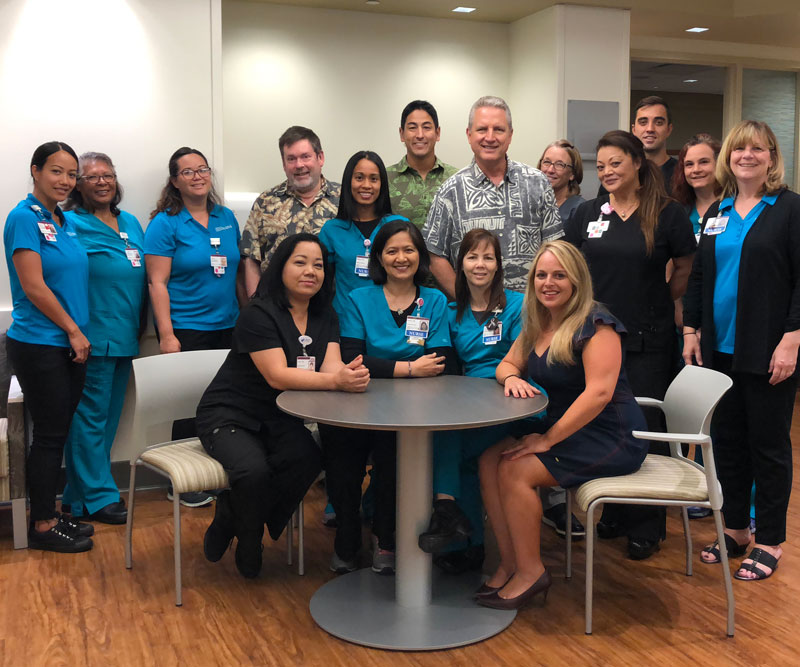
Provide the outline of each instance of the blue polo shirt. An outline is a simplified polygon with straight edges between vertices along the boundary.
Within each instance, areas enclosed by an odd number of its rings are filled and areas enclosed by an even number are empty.
[[[466,308],[459,323],[456,318],[457,311],[455,302],[448,304],[448,312],[450,335],[453,347],[464,366],[464,374],[468,376],[487,378],[494,378],[497,365],[506,355],[521,329],[521,312],[524,296],[520,293],[505,289],[506,306],[497,317],[502,323],[502,331],[501,340],[491,345],[484,344],[483,339],[484,324],[479,324],[471,310]]]
[[[367,355],[395,361],[412,361],[423,355],[429,348],[450,347],[446,297],[440,291],[420,286],[420,296],[423,300],[423,306],[414,308],[413,316],[426,317],[430,319],[428,335],[424,346],[408,343],[405,334],[405,325],[399,328],[386,301],[382,285],[372,285],[352,291],[346,298],[346,305],[340,316],[341,336],[365,341]]]
[[[64,213],[77,232],[77,237],[88,255],[89,281],[89,325],[85,332],[92,345],[91,356],[130,357],[137,355],[139,350],[138,339],[140,316],[146,288],[146,275],[144,257],[144,234],[138,219],[123,210],[116,219],[120,232],[128,235],[127,244],[119,234],[84,208]],[[138,250],[139,256],[139,266],[134,266],[125,253],[127,248]]]
[[[8,214],[4,230],[5,252],[13,303],[13,322],[7,333],[12,338],[21,342],[64,347],[70,347],[68,335],[33,304],[22,289],[12,258],[16,250],[31,250],[40,255],[44,282],[76,325],[85,333],[89,318],[88,293],[88,264],[86,252],[78,241],[72,221],[65,219],[62,226],[34,195],[30,194]],[[48,240],[38,223],[53,225],[55,232],[54,239]],[[38,207],[39,211],[34,211],[33,206]]]
[[[733,354],[734,350],[740,261],[743,242],[750,229],[767,205],[774,205],[778,195],[763,196],[761,201],[753,207],[743,220],[734,208],[734,196],[721,200],[717,217],[728,216],[728,221],[724,232],[717,235],[714,246],[716,270],[713,304],[713,317],[715,333],[715,350],[727,354]]]
[[[336,291],[333,302],[334,309],[340,317],[345,307],[348,294],[353,290],[373,284],[367,275],[360,276],[355,273],[355,265],[356,257],[365,254],[365,238],[359,229],[353,222],[335,218],[325,222],[318,236],[328,251],[328,264],[333,267],[336,283]],[[406,218],[396,215],[387,215],[382,218],[373,231],[369,238],[371,245],[381,227],[394,220],[405,220]]]
[[[173,216],[162,211],[151,220],[145,232],[144,254],[172,258],[171,271],[167,287],[170,299],[170,311],[173,328],[207,331],[226,329],[234,326],[239,312],[235,291],[236,277],[240,256],[238,248],[240,237],[239,227],[232,210],[217,204],[209,215],[208,229],[196,221],[185,208]],[[210,257],[218,252],[211,244],[211,238],[220,238],[219,254],[228,257],[224,275],[215,275]]]

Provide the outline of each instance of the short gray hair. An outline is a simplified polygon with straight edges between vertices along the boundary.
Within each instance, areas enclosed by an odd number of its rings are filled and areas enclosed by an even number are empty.
[[[472,106],[469,112],[468,123],[468,129],[472,127],[476,110],[482,107],[491,107],[501,109],[505,111],[507,122],[510,130],[513,130],[512,117],[510,109],[506,101],[499,97],[495,96],[483,96],[476,101]]]

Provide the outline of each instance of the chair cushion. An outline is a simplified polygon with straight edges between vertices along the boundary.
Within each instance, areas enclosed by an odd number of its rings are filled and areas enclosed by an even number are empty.
[[[578,506],[585,512],[592,502],[599,498],[611,497],[622,498],[660,498],[674,500],[697,501],[708,501],[708,494],[706,477],[704,473],[686,462],[666,456],[654,455],[647,455],[640,469],[634,473],[621,476],[601,478],[584,483],[577,490],[575,495]]]
[[[228,476],[220,463],[207,454],[198,439],[192,439],[180,442],[170,443],[145,450],[140,456],[140,460],[160,470],[171,479],[174,492],[179,493],[225,488],[229,486]]]

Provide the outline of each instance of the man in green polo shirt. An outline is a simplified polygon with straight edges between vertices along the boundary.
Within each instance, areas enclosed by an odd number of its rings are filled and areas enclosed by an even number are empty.
[[[435,154],[435,147],[440,138],[440,128],[436,110],[428,101],[416,100],[409,103],[402,111],[399,131],[400,139],[406,146],[406,155],[397,163],[387,168],[389,191],[393,213],[405,216],[420,229],[424,226],[433,197],[444,182],[458,170],[456,168],[441,161]]]

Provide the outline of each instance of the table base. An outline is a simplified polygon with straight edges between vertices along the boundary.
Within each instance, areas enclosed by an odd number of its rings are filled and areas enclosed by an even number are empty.
[[[467,645],[484,640],[500,632],[510,625],[516,616],[516,611],[499,611],[477,606],[471,595],[481,585],[480,573],[458,576],[433,573],[433,598],[430,606],[404,607],[397,605],[395,594],[395,577],[381,576],[366,568],[349,574],[340,576],[321,587],[313,596],[310,603],[311,614],[317,624],[329,633],[344,640],[375,648],[412,651],[444,649]]]

